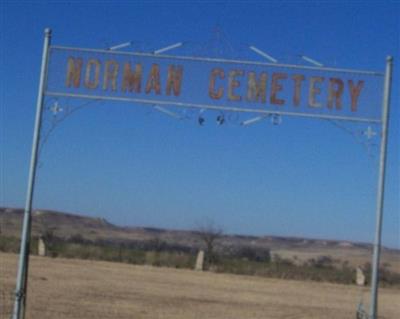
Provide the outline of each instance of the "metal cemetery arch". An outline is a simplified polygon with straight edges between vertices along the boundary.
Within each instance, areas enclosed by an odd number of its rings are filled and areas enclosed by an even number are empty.
[[[43,104],[45,96],[136,102],[153,106],[157,105],[165,112],[170,112],[161,105],[244,113],[260,115],[247,123],[273,114],[292,116],[360,122],[381,124],[381,140],[376,215],[376,230],[374,243],[370,314],[370,318],[377,319],[378,270],[380,255],[387,143],[392,67],[392,57],[387,57],[385,73],[356,70],[328,68],[321,65],[311,67],[298,65],[277,64],[276,60],[254,47],[249,48],[269,59],[273,63],[180,56],[151,54],[50,46],[51,30],[46,28],[44,43],[28,184],[22,231],[15,300],[12,319],[23,319],[25,315],[25,308],[28,272],[32,201],[34,190]],[[383,77],[383,98],[376,93],[382,82]],[[62,65],[63,72],[52,72],[56,65]],[[382,109],[376,107],[382,102]]]

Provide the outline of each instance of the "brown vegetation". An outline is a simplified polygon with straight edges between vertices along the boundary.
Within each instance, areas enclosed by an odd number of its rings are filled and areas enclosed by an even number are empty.
[[[160,250],[164,250],[166,244],[168,249],[193,250],[204,249],[204,242],[198,235],[197,231],[183,231],[136,227],[118,227],[101,218],[96,218],[44,210],[40,210],[33,213],[32,234],[33,238],[37,237],[50,229],[56,237],[77,242],[85,241],[116,245],[120,244],[137,246],[141,243],[145,245],[160,245]],[[343,263],[352,268],[371,262],[372,246],[368,244],[328,240],[319,240],[303,238],[294,238],[267,236],[245,236],[224,234],[214,241],[212,250],[219,254],[233,250],[237,251],[250,246],[258,251],[267,250],[273,255],[278,255],[284,260],[293,260],[296,265],[301,265],[322,256],[328,256],[334,260],[337,267],[341,268]],[[20,234],[22,218],[22,209],[0,208],[0,227],[2,231],[2,236],[8,238],[8,243],[2,243],[10,248],[10,241],[14,241]],[[386,269],[400,274],[400,254],[399,250],[383,248],[382,253],[382,262],[387,264]],[[2,244],[0,241],[0,250],[7,251],[14,251],[10,249],[1,249]]]
[[[367,289],[354,286],[312,282],[305,282],[202,272],[188,270],[131,265],[127,264],[71,259],[37,257],[32,256],[29,278],[27,319],[109,319],[114,318],[125,319],[193,319],[197,318],[218,319],[261,319],[354,319],[357,306],[363,293],[367,307],[369,294]],[[15,278],[17,255],[0,253],[0,287],[3,298],[1,308],[5,311],[3,302],[7,301],[6,306],[10,309],[12,292],[15,284]],[[400,295],[400,290],[392,289],[381,289],[379,297],[379,314],[385,319],[396,319],[399,312],[398,302]],[[0,310],[1,318],[8,318],[8,314]]]

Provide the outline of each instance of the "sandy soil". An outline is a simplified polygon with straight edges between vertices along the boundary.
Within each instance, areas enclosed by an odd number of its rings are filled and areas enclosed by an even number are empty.
[[[31,260],[27,310],[27,319],[74,319],[109,318],[156,319],[160,318],[177,319],[205,318],[210,319],[322,319],[354,319],[356,308],[362,295],[367,307],[369,298],[368,290],[353,286],[322,283],[293,281],[191,271],[187,270],[160,268],[94,261],[75,260],[58,258],[54,259],[33,256]],[[8,319],[12,301],[12,294],[15,284],[15,278],[17,255],[1,253],[0,258],[0,317]],[[399,318],[400,310],[400,289],[380,289],[379,313],[382,318],[389,319]]]

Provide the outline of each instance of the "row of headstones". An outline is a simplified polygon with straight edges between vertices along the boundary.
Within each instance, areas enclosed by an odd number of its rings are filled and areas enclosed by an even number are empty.
[[[197,255],[196,261],[195,265],[194,270],[199,271],[203,271],[204,267],[204,255],[205,255],[203,250],[200,250]],[[356,284],[360,286],[364,286],[366,283],[366,277],[364,271],[359,267],[357,267],[356,272]],[[38,255],[41,256],[46,256],[46,246],[44,240],[40,237],[38,241]]]
[[[362,268],[358,267],[357,266],[356,273],[356,284],[360,286],[365,286],[366,284],[366,277],[364,272]],[[203,271],[204,259],[204,251],[202,250],[200,250],[197,255],[196,262],[194,269],[194,270],[199,271]]]
[[[361,267],[357,267],[356,270],[356,284],[360,286],[365,286],[366,284],[366,277],[364,272],[362,268]],[[203,270],[204,260],[204,251],[202,250],[200,250],[197,255],[195,267],[194,269],[197,271],[201,271]]]
[[[203,271],[204,267],[204,251],[202,250],[200,250],[197,255],[195,267],[194,269],[197,271]],[[38,242],[38,255],[43,257],[47,255],[47,250],[45,242],[43,238],[41,237],[39,237]]]

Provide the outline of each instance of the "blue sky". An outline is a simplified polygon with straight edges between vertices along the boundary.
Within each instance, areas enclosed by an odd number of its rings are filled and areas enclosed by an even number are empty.
[[[46,143],[41,153],[34,207],[73,212],[106,218],[115,224],[189,229],[210,218],[228,233],[297,236],[372,242],[374,230],[378,156],[378,148],[374,145],[369,152],[350,134],[359,135],[367,126],[341,122],[339,128],[326,121],[283,117],[281,125],[272,125],[268,119],[244,128],[229,121],[220,127],[215,124],[217,113],[205,112],[205,126],[198,126],[195,113],[190,120],[179,121],[142,105],[102,102],[92,104],[77,112],[57,127]],[[389,1],[315,2],[187,2],[38,2],[5,1],[1,5],[1,109],[0,206],[24,207],[44,28],[51,27],[53,31],[52,44],[91,48],[102,48],[128,41],[135,42],[134,49],[154,50],[182,40],[186,46],[171,53],[196,53],[193,48],[219,49],[217,45],[234,47],[233,51],[261,61],[260,57],[245,52],[249,45],[254,45],[284,62],[301,63],[296,55],[303,54],[313,57],[328,66],[383,71],[387,54],[395,57],[383,236],[384,244],[399,248],[399,85],[398,71],[399,49],[399,3]],[[218,24],[227,39],[218,43],[210,41]],[[82,101],[59,101],[72,104],[79,105]],[[44,119],[48,121],[52,116],[47,112]]]

